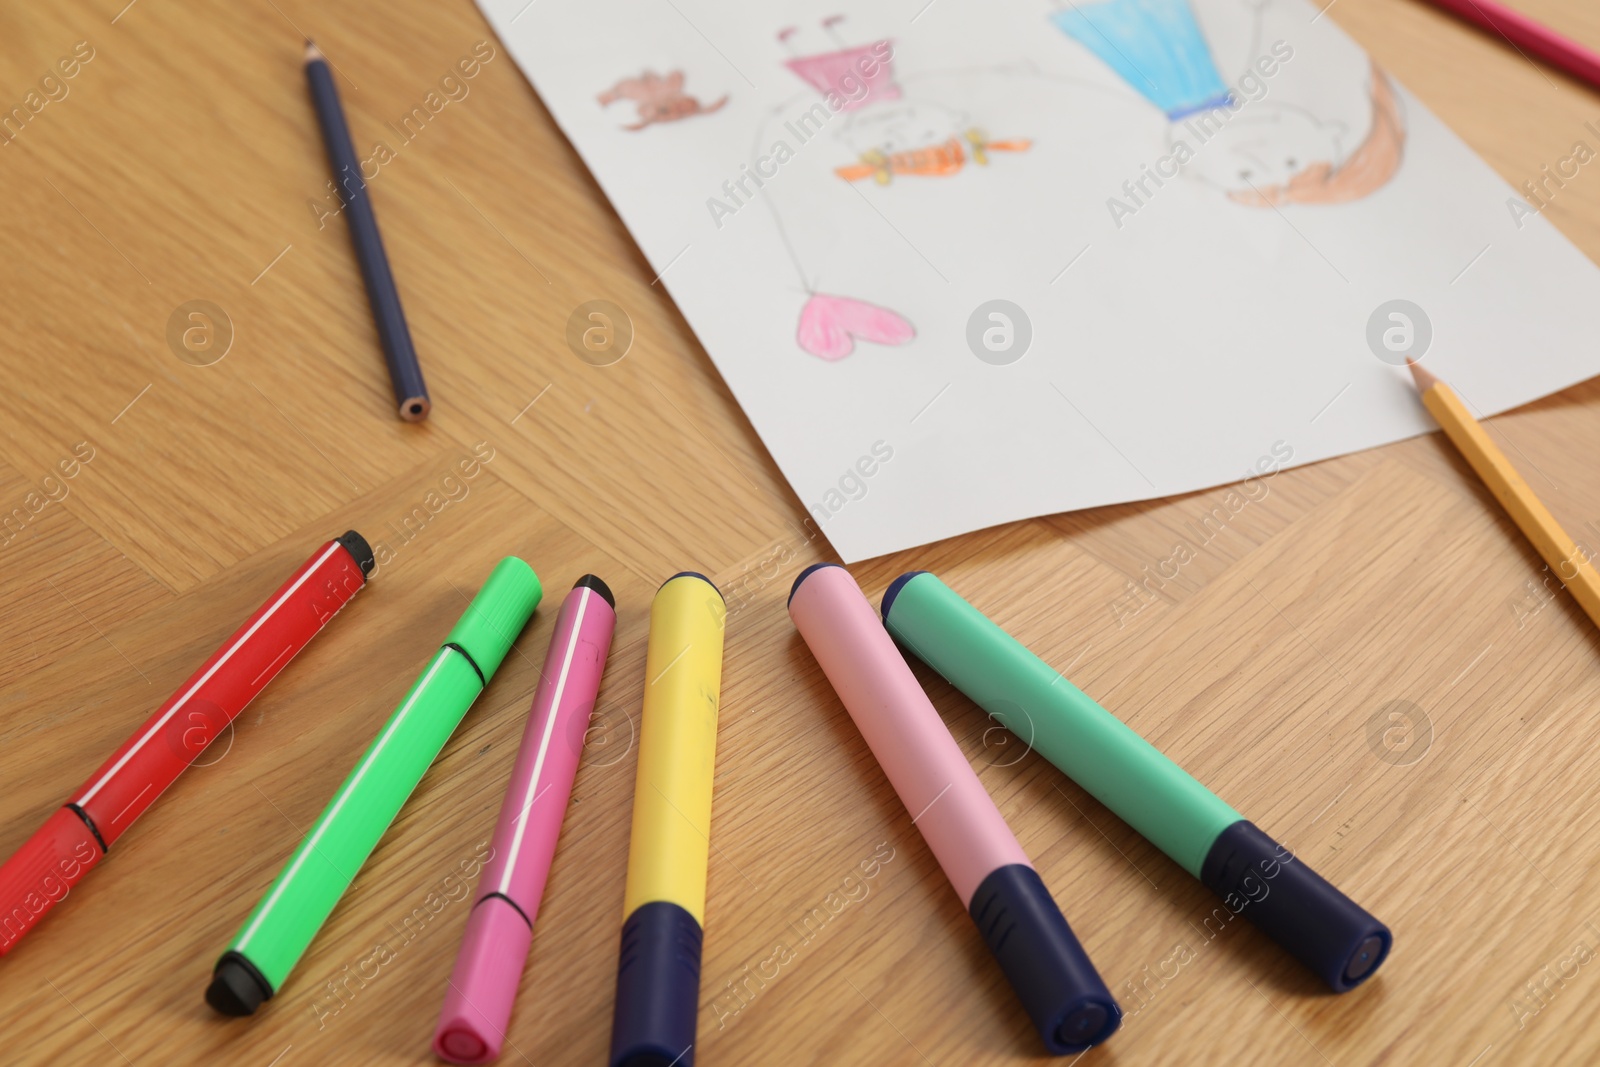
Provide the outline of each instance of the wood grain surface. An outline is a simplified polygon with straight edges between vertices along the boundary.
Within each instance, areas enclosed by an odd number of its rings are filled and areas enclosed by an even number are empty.
[[[649,598],[680,568],[710,574],[730,598],[697,1060],[704,1064],[1002,1064],[1043,1060],[1036,1036],[925,846],[782,609],[793,576],[829,553],[707,357],[548,115],[471,3],[74,1],[0,8],[0,106],[9,111],[51,76],[48,101],[0,139],[0,326],[6,374],[0,410],[0,854],[11,853],[318,543],[352,526],[390,549],[373,582],[0,966],[0,1064],[422,1064],[468,908],[452,888],[485,846],[521,733],[560,592],[591,570],[615,589],[621,620],[502,1063],[599,1064],[608,1045]],[[872,597],[903,569],[930,568],[1394,928],[1397,949],[1379,976],[1351,995],[1334,997],[1249,926],[1209,923],[1215,903],[1194,880],[934,676],[917,672],[1130,1017],[1085,1064],[1580,1064],[1600,1061],[1600,637],[1438,434],[1276,475],[1241,507],[1223,490],[1014,524],[851,568]],[[251,1020],[221,1020],[201,1002],[213,961],[497,558],[514,552],[534,563],[550,596],[279,995]],[[1513,184],[1540,178],[1600,121],[1600,96],[1412,0],[1339,0],[1330,13]],[[397,422],[342,218],[328,218],[327,171],[300,69],[304,38],[314,36],[337,69],[356,142],[398,141],[371,188],[436,407],[421,427]],[[1576,539],[1600,547],[1600,388],[1591,382],[1492,421],[1490,429]],[[592,367],[564,343],[568,315],[591,298],[623,306],[637,337],[620,363]],[[1600,166],[1569,180],[1544,213],[1592,257],[1600,255]],[[482,41],[494,51],[467,87],[406,140],[391,132]],[[1579,0],[1517,0],[1519,9],[1600,47],[1600,10]],[[187,349],[169,342],[196,299],[223,309],[232,338],[216,363],[222,332]],[[1204,540],[1174,576],[1129,599],[1181,541]],[[474,447],[493,454],[474,480],[444,481]],[[379,941],[402,945],[377,973],[363,964]],[[449,504],[415,516],[436,489]]]

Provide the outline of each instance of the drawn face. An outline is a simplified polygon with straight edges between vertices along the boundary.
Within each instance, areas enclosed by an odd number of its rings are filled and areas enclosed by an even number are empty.
[[[875,149],[888,155],[935,145],[960,134],[963,117],[951,110],[937,105],[923,104],[896,104],[889,106],[867,108],[852,114],[851,122],[842,135],[844,141],[856,155]]]
[[[1339,122],[1324,123],[1299,108],[1262,102],[1226,118],[1226,125],[1199,146],[1189,134],[1180,133],[1196,152],[1191,168],[1197,177],[1226,190],[1264,189],[1287,184],[1294,176],[1320,164],[1336,166],[1341,158],[1341,140],[1346,128]],[[1213,114],[1212,123],[1223,121],[1226,111]]]

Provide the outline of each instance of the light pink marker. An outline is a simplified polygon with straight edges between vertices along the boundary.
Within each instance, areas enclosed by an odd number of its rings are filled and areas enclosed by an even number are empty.
[[[1073,1055],[1109,1037],[1119,1026],[1122,1013],[1029,860],[854,579],[838,564],[818,564],[797,576],[789,601],[791,618],[860,731],[1052,1053]]]
[[[451,1063],[478,1064],[492,1062],[500,1053],[531,942],[532,931],[567,806],[616,621],[613,594],[599,578],[585,574],[563,601],[513,772],[494,833],[492,857],[484,868],[433,1040],[434,1052]]]

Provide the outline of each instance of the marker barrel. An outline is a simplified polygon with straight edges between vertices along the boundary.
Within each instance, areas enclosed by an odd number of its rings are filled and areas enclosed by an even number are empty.
[[[717,588],[701,575],[688,572],[673,576],[660,588],[652,604],[616,998],[609,1067],[693,1066],[694,1058],[718,708],[724,641],[725,605]]]
[[[4,955],[103,855],[249,703],[362,587],[374,563],[371,550],[358,532],[350,531],[322,546],[142,725],[0,870],[0,955]]]
[[[89,869],[96,865],[104,854],[90,829],[76,810],[70,807],[60,807],[0,868],[0,951],[2,956],[52,908],[63,900]]]
[[[884,625],[895,639],[991,714],[999,723],[1089,791],[1195,877],[1199,877],[1205,856],[1219,833],[1243,817],[1139,735],[929,573],[917,571],[896,581],[885,595]]]
[[[1001,815],[848,571],[835,565],[819,565],[801,572],[788,605],[796,626],[841,699],[1034,1022],[1049,1051],[1072,1054],[1107,1039],[1120,1023],[1121,1011]]]
[[[499,1057],[531,942],[531,935],[566,811],[616,622],[613,595],[600,579],[586,574],[561,604],[522,741],[494,832],[492,852],[482,874],[434,1036],[433,1050],[447,1062],[483,1064]]]
[[[509,649],[537,605],[541,591],[536,575],[522,560],[510,557],[502,560],[401,703],[348,776],[218,963],[206,1000],[223,1015],[246,1015],[276,993]]]
[[[1128,726],[1072,684],[932,574],[912,571],[893,582],[884,597],[883,618],[890,634],[1024,742],[1073,779],[1302,962],[1338,992],[1351,989],[1377,970],[1393,941],[1388,929],[1194,779]]]

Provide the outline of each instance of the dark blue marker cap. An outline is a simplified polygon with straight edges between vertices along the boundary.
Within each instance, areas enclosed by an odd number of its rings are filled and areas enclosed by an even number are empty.
[[[840,563],[822,562],[808,566],[800,572],[792,584],[787,603],[792,603],[793,597],[802,583],[813,573],[818,570],[829,567],[841,567]]]
[[[693,1067],[699,992],[702,928],[685,908],[667,901],[652,901],[636,908],[623,925],[609,1067]]]
[[[998,867],[982,881],[972,897],[968,912],[1052,1054],[1077,1054],[1107,1039],[1119,1027],[1123,1014],[1035,870],[1023,863]]]
[[[1225,901],[1230,910],[1250,921],[1316,974],[1335,992],[1347,992],[1373,975],[1385,960],[1393,943],[1389,929],[1250,822],[1242,820],[1226,828],[1214,842],[1202,865],[1201,881]]]
[[[690,577],[698,579],[708,585],[721,597],[720,589],[706,576],[699,572],[685,570],[675,573],[662,583],[662,587],[677,578],[684,577]]]
[[[906,584],[916,577],[929,572],[918,570],[904,573],[895,579],[887,588],[881,601],[881,616],[887,622],[890,610],[895,599]]]

